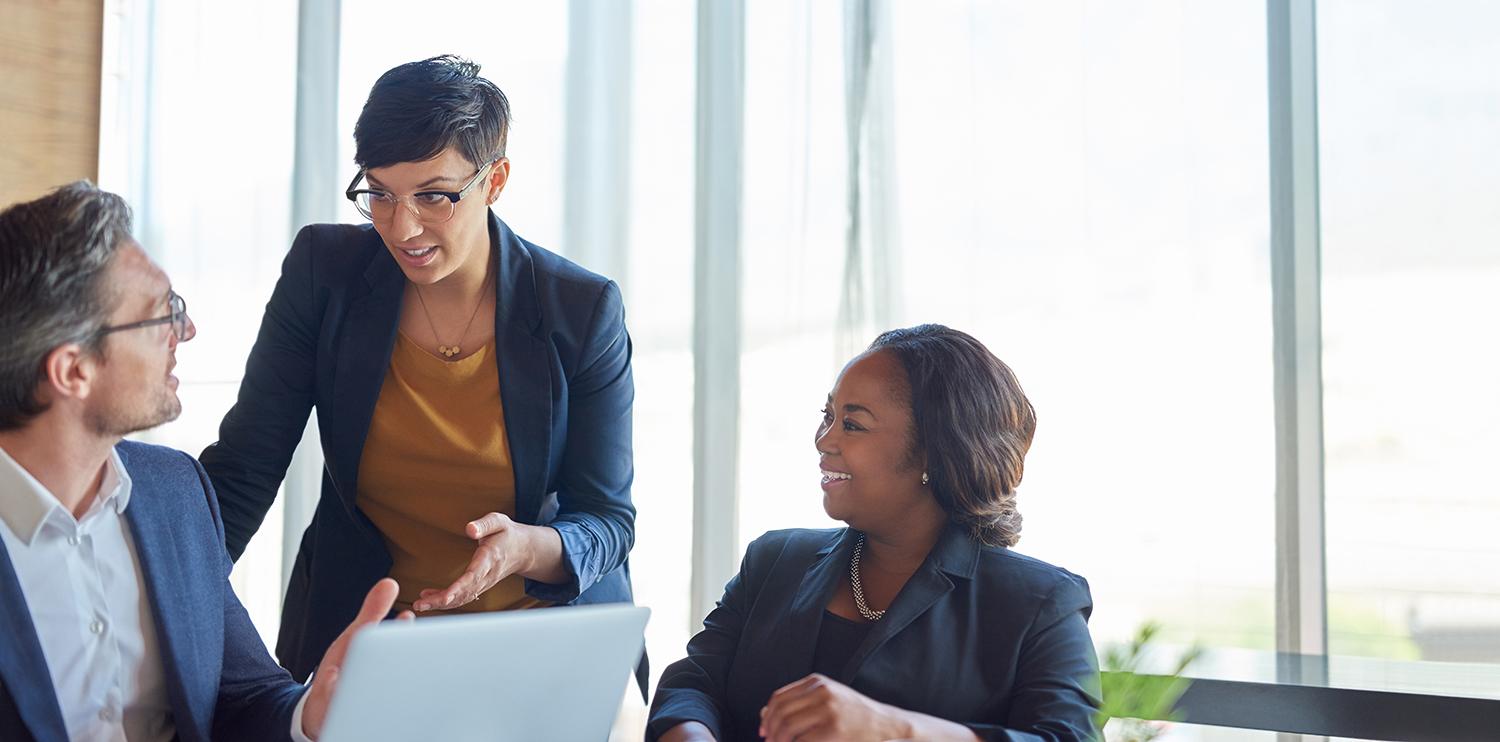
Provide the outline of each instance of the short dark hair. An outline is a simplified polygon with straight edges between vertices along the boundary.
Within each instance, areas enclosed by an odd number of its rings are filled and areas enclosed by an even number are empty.
[[[80,341],[96,352],[99,347],[98,331],[106,325],[114,294],[102,281],[108,264],[130,237],[132,218],[130,208],[120,196],[100,190],[87,181],[79,181],[60,187],[42,198],[8,207],[0,215],[0,334],[8,346],[0,356],[0,430],[19,429],[47,408],[35,393],[45,374],[44,363],[48,354],[63,344]]]
[[[480,65],[449,54],[400,65],[381,75],[372,88],[355,126],[356,164],[363,169],[384,167],[404,162],[421,162],[434,158],[451,145],[478,168],[504,155],[510,120],[509,103],[500,88],[479,75]]]
[[[1036,428],[1035,411],[1011,369],[971,335],[940,325],[928,324],[885,332],[872,343],[870,351],[892,352],[904,367],[914,423],[911,455],[917,461],[925,454],[929,488],[950,519],[965,526],[973,537],[985,544],[1011,546],[1019,539],[1023,519],[1016,505],[1016,490],[1023,476],[1024,460]]]

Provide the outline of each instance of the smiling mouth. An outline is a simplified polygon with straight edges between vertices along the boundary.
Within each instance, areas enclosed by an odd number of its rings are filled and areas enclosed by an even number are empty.
[[[852,478],[848,473],[823,470],[821,472],[822,476],[821,481],[824,484],[837,481],[846,481]]]
[[[424,257],[437,249],[435,245],[429,247],[415,250],[402,248],[401,251],[411,257],[417,258]]]

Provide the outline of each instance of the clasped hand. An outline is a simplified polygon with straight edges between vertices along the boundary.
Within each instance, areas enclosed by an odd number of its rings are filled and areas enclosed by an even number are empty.
[[[901,710],[876,701],[845,685],[815,672],[775,691],[761,712],[760,735],[771,742],[816,742],[820,740],[895,740],[911,737],[911,730]]]

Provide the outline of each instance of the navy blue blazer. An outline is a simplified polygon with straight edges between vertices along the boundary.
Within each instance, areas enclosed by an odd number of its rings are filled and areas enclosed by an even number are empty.
[[[958,527],[949,527],[835,680],[879,702],[965,724],[985,740],[1093,740],[1093,715],[1100,698],[1097,662],[1086,624],[1092,605],[1085,579],[1004,548],[982,546]],[[709,727],[719,740],[758,740],[759,712],[775,690],[810,674],[823,615],[849,563],[857,531],[800,529],[768,532],[748,547],[739,573],[727,584],[723,598],[688,645],[688,657],[665,668],[651,710],[647,739],[653,740],[678,723],[695,719]]]
[[[356,506],[357,475],[365,440],[397,336],[404,275],[371,225],[311,225],[301,230],[287,256],[247,363],[237,402],[222,421],[219,437],[200,457],[220,497],[228,552],[237,560],[274,500],[312,408],[316,409],[325,463],[321,496],[300,545],[286,594],[276,654],[295,679],[306,679],[336,637],[356,615],[369,588],[388,573],[393,563],[379,530]],[[492,212],[489,224],[492,247],[497,253],[495,337],[503,411],[515,476],[516,521],[553,526],[559,533],[572,582],[561,586],[526,581],[527,594],[559,604],[632,601],[627,559],[634,540],[631,343],[624,324],[622,297],[616,284],[516,236]]]
[[[186,742],[217,740],[289,740],[292,714],[305,689],[273,661],[228,582],[231,565],[222,548],[223,532],[218,507],[207,475],[189,455],[171,449],[124,441],[116,447],[132,482],[132,497],[125,512],[145,583],[143,588],[155,621],[165,678],[178,737]],[[48,667],[7,549],[0,542],[0,739],[9,741],[65,742],[68,737]]]

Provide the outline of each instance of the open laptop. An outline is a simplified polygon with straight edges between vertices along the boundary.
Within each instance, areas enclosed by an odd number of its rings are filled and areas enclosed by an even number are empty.
[[[606,741],[642,648],[648,608],[619,604],[541,609],[471,616],[447,616],[378,624],[359,632],[351,645],[320,740],[324,742],[361,742],[371,740],[424,740],[450,742],[494,742],[504,740]]]

